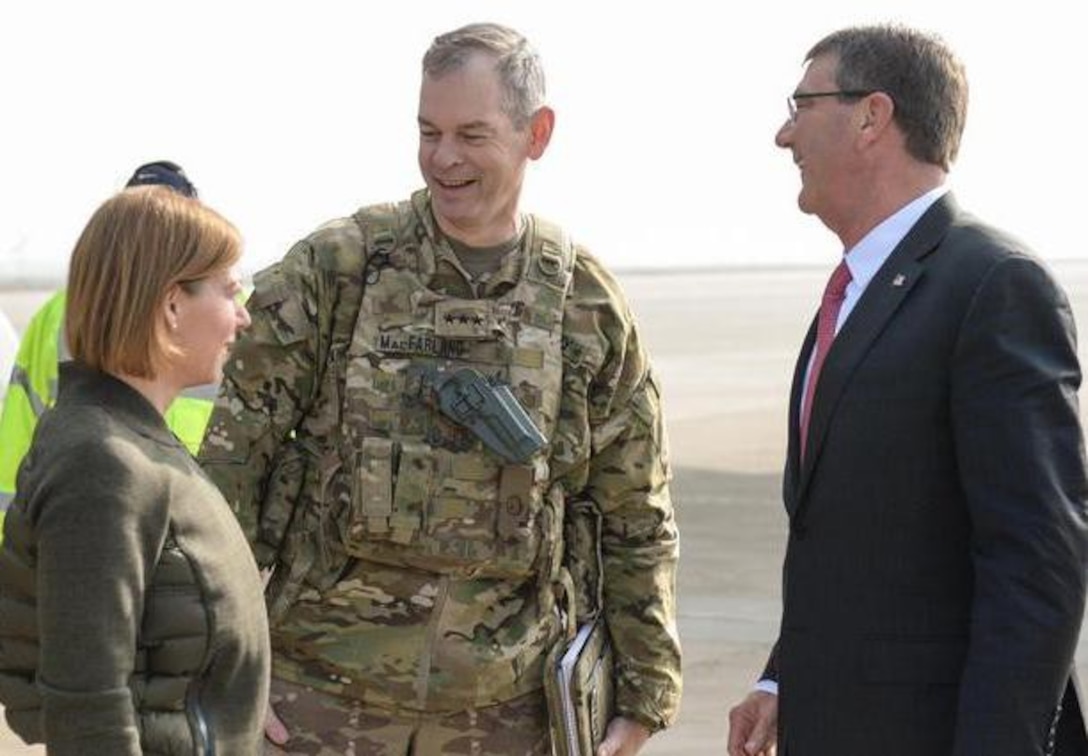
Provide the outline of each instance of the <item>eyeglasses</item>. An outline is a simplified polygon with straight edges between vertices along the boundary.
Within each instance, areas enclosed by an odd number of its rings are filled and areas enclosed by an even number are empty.
[[[830,97],[838,97],[844,99],[858,99],[873,94],[875,90],[841,90],[837,91],[807,92],[801,92],[795,93],[787,97],[787,104],[790,124],[796,123],[798,112],[798,102],[812,99]]]

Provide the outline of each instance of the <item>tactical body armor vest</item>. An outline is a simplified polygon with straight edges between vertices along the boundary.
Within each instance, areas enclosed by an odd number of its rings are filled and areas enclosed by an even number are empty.
[[[573,251],[560,230],[532,217],[526,231],[520,280],[497,299],[459,299],[428,289],[423,280],[430,272],[419,268],[432,263],[412,241],[372,254],[367,263],[367,283],[348,353],[342,412],[345,444],[340,455],[352,472],[351,508],[344,546],[350,555],[369,561],[461,576],[524,578],[544,567],[549,573],[560,536],[563,501],[559,490],[548,496],[549,466],[546,449],[521,463],[505,460],[468,429],[440,412],[437,389],[458,369],[472,368],[493,384],[506,385],[545,438],[553,437],[561,399],[563,367],[561,351],[563,304],[572,277]]]
[[[574,622],[571,571],[563,565],[569,469],[589,451],[585,368],[566,371],[573,353],[589,361],[563,330],[575,259],[574,248],[556,227],[530,216],[517,258],[520,270],[511,287],[488,299],[463,299],[438,290],[433,239],[418,214],[428,211],[425,194],[408,203],[370,207],[328,229],[322,252],[366,282],[355,309],[350,298],[333,325],[312,405],[272,472],[262,508],[259,541],[282,545],[283,558],[269,585],[275,675],[385,707],[429,711],[453,711],[510,700],[540,688],[545,654]],[[450,384],[465,370],[475,371],[485,387],[508,390],[546,442],[537,452],[512,460],[495,450],[494,440],[447,416]],[[286,318],[291,300],[279,298],[272,279],[263,286]],[[455,396],[453,404],[471,406],[477,396]]]

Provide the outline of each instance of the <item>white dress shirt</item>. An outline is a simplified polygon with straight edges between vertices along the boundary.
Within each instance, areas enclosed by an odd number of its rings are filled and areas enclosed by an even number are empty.
[[[844,258],[852,278],[846,289],[836,323],[835,334],[839,333],[870,282],[894,250],[929,207],[949,190],[948,185],[942,185],[927,192],[909,203],[876,226],[852,248],[845,251]],[[806,396],[815,350],[809,357],[802,397]]]

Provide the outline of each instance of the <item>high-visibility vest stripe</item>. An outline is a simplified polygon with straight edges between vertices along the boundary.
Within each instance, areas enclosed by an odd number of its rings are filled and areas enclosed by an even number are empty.
[[[55,400],[55,381],[50,383],[54,390],[50,396],[44,398],[38,395],[31,383],[29,374],[21,365],[17,364],[13,367],[8,390],[16,386],[23,389],[30,404],[34,415],[40,417],[47,407],[52,405]]]

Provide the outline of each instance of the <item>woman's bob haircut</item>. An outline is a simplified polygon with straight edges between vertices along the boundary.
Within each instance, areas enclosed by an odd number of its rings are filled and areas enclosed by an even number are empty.
[[[235,226],[201,202],[161,186],[143,186],[125,189],[100,205],[80,235],[71,258],[67,286],[66,335],[72,357],[92,368],[112,374],[125,374],[150,380],[176,351],[169,340],[165,306],[166,298],[176,285],[189,290],[206,278],[234,267],[241,255],[241,238]]]

